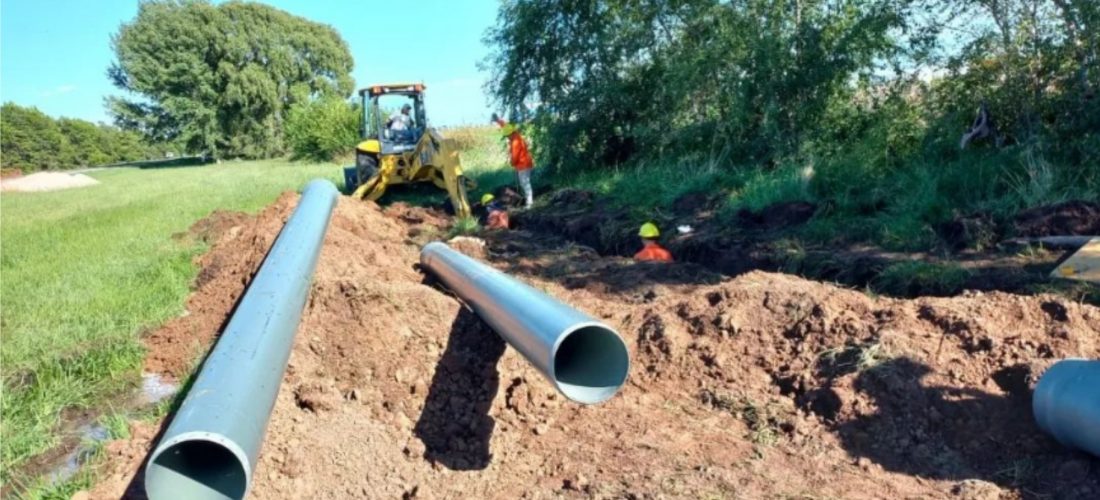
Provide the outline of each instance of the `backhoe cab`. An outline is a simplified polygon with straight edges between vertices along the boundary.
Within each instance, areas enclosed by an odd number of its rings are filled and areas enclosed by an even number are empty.
[[[466,192],[476,187],[474,182],[463,175],[457,148],[451,140],[443,138],[436,130],[428,127],[423,98],[424,84],[401,84],[372,85],[359,91],[363,113],[360,130],[361,141],[356,147],[356,178],[358,186],[353,193],[354,197],[375,201],[381,198],[389,186],[417,182],[430,182],[447,191],[456,216],[465,217],[471,214]]]

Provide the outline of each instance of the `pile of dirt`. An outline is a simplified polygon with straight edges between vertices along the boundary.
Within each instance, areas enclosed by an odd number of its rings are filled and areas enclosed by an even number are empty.
[[[82,187],[99,184],[97,180],[84,174],[76,173],[52,172],[39,172],[24,176],[3,177],[0,181],[0,191],[27,192],[41,192]]]
[[[1038,207],[1019,213],[1014,220],[1015,230],[1018,236],[1033,237],[1064,235],[1100,235],[1100,203],[1076,200]]]
[[[584,407],[565,401],[528,363],[450,295],[416,270],[419,247],[409,229],[428,222],[412,222],[402,208],[383,211],[373,204],[341,199],[333,218],[252,485],[253,498],[622,497],[937,497],[988,498],[1048,495],[1085,498],[1100,495],[1100,463],[1059,446],[1035,427],[1028,403],[1028,388],[1045,367],[1060,357],[1100,357],[1100,310],[1051,296],[1023,297],[1000,293],[908,300],[881,298],[781,274],[751,272],[729,279],[692,264],[652,265],[601,256],[582,246],[521,232],[495,233],[485,245],[464,243],[501,268],[610,324],[623,335],[631,349],[632,373],[621,394],[601,406]],[[220,305],[222,321],[246,283],[252,253],[269,245],[294,203],[290,194],[260,214],[222,232],[201,262],[208,277],[188,303]],[[108,444],[111,469],[92,497],[139,496],[140,466],[156,432],[140,427],[136,439]],[[219,326],[200,332],[170,325],[153,335],[201,345]],[[151,359],[168,344],[150,343]]]

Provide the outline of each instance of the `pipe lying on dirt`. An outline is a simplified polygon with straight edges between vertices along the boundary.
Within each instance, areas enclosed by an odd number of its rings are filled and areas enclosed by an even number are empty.
[[[1033,413],[1039,427],[1065,446],[1082,450],[1100,458],[1100,360],[1064,359],[1054,364],[1043,374],[1034,390],[1032,402]]]
[[[281,231],[179,409],[148,461],[145,476],[145,485],[149,499],[240,499],[247,493],[266,428],[287,363],[332,211],[337,199],[337,190],[331,182],[316,179],[307,185],[294,212]]]
[[[535,289],[490,267],[452,249],[442,242],[431,242],[423,248],[421,254],[421,266],[434,275],[465,302],[493,329],[549,379],[562,394],[571,400],[585,404],[600,403],[612,397],[625,382],[629,367],[629,358],[625,343],[613,329]]]

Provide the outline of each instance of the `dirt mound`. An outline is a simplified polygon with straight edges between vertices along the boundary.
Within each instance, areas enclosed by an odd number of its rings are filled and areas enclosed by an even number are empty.
[[[435,287],[415,269],[419,249],[402,214],[343,198],[337,206],[253,482],[253,498],[444,497],[499,498],[532,497],[939,497],[959,495],[1091,497],[1100,494],[1100,463],[1062,448],[1035,428],[1027,401],[1028,388],[1043,367],[1063,356],[1100,357],[1100,310],[1049,296],[1023,297],[999,293],[907,301],[879,298],[785,275],[751,272],[729,280],[695,265],[641,265],[596,255],[591,249],[519,232],[495,233],[484,249],[492,263],[607,322],[625,336],[632,354],[631,378],[621,394],[601,406],[585,407],[566,402],[527,362],[446,292]],[[286,195],[274,205],[217,240],[202,265],[218,266],[204,285],[197,287],[193,302],[221,305],[224,319],[244,284],[251,253],[270,244],[294,202]],[[145,432],[129,443],[111,445],[113,471],[93,496],[116,498],[135,475],[152,438]],[[180,342],[194,341],[197,332],[169,324],[162,331]],[[166,344],[150,344],[151,358]]]
[[[187,375],[205,353],[218,332],[223,328],[245,287],[251,280],[296,203],[296,197],[291,193],[286,193],[255,217],[243,213],[218,211],[192,225],[187,233],[175,236],[212,244],[212,250],[195,259],[200,270],[193,284],[194,293],[189,296],[184,314],[145,336],[144,341],[148,352],[145,363],[145,371],[178,380]]]
[[[1030,209],[1020,213],[1015,217],[1014,222],[1016,232],[1019,236],[1034,237],[1057,235],[1100,235],[1100,203],[1075,200]]]

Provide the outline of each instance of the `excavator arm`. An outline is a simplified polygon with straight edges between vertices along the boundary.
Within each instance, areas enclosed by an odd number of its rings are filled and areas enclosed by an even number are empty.
[[[438,187],[447,191],[453,208],[457,217],[468,217],[472,214],[467,195],[468,190],[476,189],[476,182],[464,176],[461,164],[458,147],[453,140],[442,137],[436,130],[430,129],[424,136],[417,149],[417,160],[431,167],[433,171],[433,181]]]

